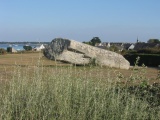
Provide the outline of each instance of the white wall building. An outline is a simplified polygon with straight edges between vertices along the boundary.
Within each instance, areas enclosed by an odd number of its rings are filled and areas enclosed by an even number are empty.
[[[35,47],[34,50],[36,51],[40,51],[45,48],[43,44],[38,47]]]

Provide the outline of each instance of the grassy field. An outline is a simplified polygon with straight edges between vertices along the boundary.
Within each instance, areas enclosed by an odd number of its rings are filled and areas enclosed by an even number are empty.
[[[69,64],[65,64],[60,62],[56,62],[48,59],[44,57],[42,53],[25,53],[21,54],[12,54],[0,55],[0,71],[1,77],[4,76],[10,76],[15,66],[19,65],[20,66],[24,69],[26,68],[24,67],[30,67],[30,69],[34,67],[33,66],[37,65],[37,64],[42,66],[47,69],[50,69],[52,66],[52,69],[56,68],[56,66],[58,66],[62,68],[64,68],[64,66],[70,66]],[[89,71],[89,74],[91,74],[91,76],[97,77],[95,73],[97,73],[97,72],[102,76],[106,78],[107,77],[108,77],[107,71],[110,71],[110,73],[109,75],[113,77],[118,74],[120,74],[126,78],[130,77],[133,73],[133,67],[132,67],[128,70],[117,69],[113,68],[99,67],[95,67],[95,66],[91,68],[91,69],[91,71]],[[159,82],[159,80],[157,80],[159,70],[158,68],[154,68],[148,67],[150,68],[139,68],[140,71],[141,69],[141,74],[142,74],[149,80],[147,81],[151,83],[155,82]],[[84,67],[78,66],[80,67],[76,67],[79,71],[83,72],[83,71]],[[85,69],[90,69],[90,68],[91,67],[86,66]],[[99,72],[100,70],[100,74]]]
[[[60,120],[64,119],[71,120],[98,120],[96,119],[105,120],[120,120],[137,119],[144,120],[148,119],[159,120],[160,116],[160,93],[159,95],[160,87],[154,87],[158,84],[153,84],[154,82],[158,83],[160,80],[158,73],[158,68],[132,67],[128,70],[122,70],[113,68],[94,66],[73,66],[69,64],[65,64],[58,62],[51,61],[45,58],[42,53],[24,53],[22,54],[9,54],[0,56],[0,119],[13,120],[33,120],[37,119],[50,120],[58,119]]]

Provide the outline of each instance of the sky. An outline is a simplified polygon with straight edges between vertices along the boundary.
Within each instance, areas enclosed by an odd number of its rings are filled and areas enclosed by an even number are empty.
[[[102,42],[136,42],[137,38],[142,42],[146,42],[152,38],[160,39],[160,6],[160,0],[0,0],[0,41],[11,42],[9,41],[16,42],[32,41],[39,42],[49,42],[53,39],[58,37],[71,39],[82,42],[85,41],[90,41],[94,37],[99,37]]]

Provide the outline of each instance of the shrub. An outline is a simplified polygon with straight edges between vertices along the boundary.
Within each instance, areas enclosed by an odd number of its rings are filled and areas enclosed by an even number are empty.
[[[90,59],[90,61],[89,65],[92,66],[96,66],[97,64],[97,62],[95,58],[91,58],[93,59]]]
[[[6,50],[2,48],[0,48],[0,55],[6,54]]]
[[[119,51],[118,47],[116,45],[112,45],[109,49],[110,51],[117,52]]]

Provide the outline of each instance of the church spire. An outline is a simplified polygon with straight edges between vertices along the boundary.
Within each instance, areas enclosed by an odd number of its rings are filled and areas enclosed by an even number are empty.
[[[139,43],[139,40],[137,35],[137,43]]]

